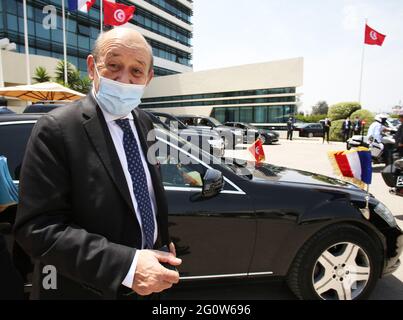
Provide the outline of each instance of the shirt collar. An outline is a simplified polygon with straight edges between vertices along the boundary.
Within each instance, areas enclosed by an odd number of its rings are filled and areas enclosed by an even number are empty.
[[[91,92],[92,95],[95,100],[100,107],[101,110],[107,123],[113,122],[119,119],[126,119],[133,120],[133,115],[134,114],[130,113],[126,116],[122,117],[123,116],[119,116],[113,115],[106,111],[99,102],[99,101],[96,96],[94,87],[93,85]]]

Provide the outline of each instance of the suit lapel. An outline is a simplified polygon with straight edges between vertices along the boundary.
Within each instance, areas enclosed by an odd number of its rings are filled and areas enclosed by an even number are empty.
[[[122,167],[107,125],[102,113],[92,96],[88,95],[86,100],[83,101],[83,114],[86,119],[83,124],[88,136],[94,147],[99,157],[115,185],[130,208],[135,213],[127,183]]]

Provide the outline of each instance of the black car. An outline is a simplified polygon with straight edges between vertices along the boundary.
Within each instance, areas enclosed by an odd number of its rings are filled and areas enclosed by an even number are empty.
[[[317,137],[323,137],[324,132],[323,131],[323,127],[321,123],[304,123],[306,124],[301,124],[294,130],[299,131],[299,136],[302,137],[310,137],[308,138]]]
[[[260,138],[263,144],[272,144],[279,141],[279,135],[277,132],[265,130],[266,129],[260,129],[248,123],[238,122],[227,122],[223,124],[229,127],[234,127],[243,130],[244,143],[248,144],[253,143],[256,139]]]
[[[57,108],[64,106],[64,104],[48,104],[50,103],[45,104],[39,103],[35,103],[37,104],[32,104],[27,106],[24,110],[23,113],[47,113]]]
[[[186,140],[207,151],[215,155],[220,157],[224,156],[225,149],[224,148],[224,142],[219,133],[213,130],[209,129],[205,129],[201,127],[192,127],[190,128],[174,115],[168,113],[156,112],[152,112],[146,111],[150,116],[154,123],[159,123],[163,125],[166,129],[171,130],[175,132],[182,138]]]
[[[0,115],[8,115],[15,114],[15,112],[10,109],[6,106],[0,106]]]
[[[196,127],[208,129],[218,132],[224,141],[224,145],[226,149],[235,149],[238,144],[243,144],[243,131],[233,127],[229,127],[224,125],[216,119],[212,117],[201,116],[193,115],[180,115],[175,117],[179,119],[186,125],[191,128]]]
[[[256,167],[246,162],[216,158],[160,127],[157,136],[160,147],[156,148],[169,205],[170,235],[176,246],[178,256],[184,261],[179,268],[182,283],[191,286],[206,280],[219,280],[231,278],[241,281],[248,281],[257,278],[284,278],[293,292],[301,299],[358,299],[368,297],[379,278],[396,270],[400,264],[399,257],[403,249],[403,234],[390,211],[380,202],[371,195],[367,208],[366,199],[367,193],[352,184],[318,174],[265,164]],[[20,166],[29,129],[36,120],[15,117],[6,121],[0,120],[0,154],[14,158],[9,164],[12,173]],[[14,146],[9,142],[13,136]],[[17,158],[15,149],[20,153]]]

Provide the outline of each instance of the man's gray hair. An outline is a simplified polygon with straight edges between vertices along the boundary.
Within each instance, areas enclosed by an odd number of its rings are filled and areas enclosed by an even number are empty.
[[[96,62],[98,62],[100,57],[101,57],[102,51],[102,46],[107,34],[113,30],[115,29],[111,29],[100,34],[99,35],[95,42],[94,46],[91,53],[93,56]],[[148,41],[144,38],[148,50],[150,54],[151,59],[150,64],[150,72],[154,67],[154,62],[153,51],[152,47]],[[130,47],[130,45],[127,46]]]

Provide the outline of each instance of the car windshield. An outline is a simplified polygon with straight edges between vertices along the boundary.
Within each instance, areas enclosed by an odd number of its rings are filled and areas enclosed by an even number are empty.
[[[212,122],[214,126],[222,126],[222,123],[216,119],[214,118],[205,118],[207,119],[211,122]]]
[[[249,129],[256,130],[258,130],[258,128],[250,124],[244,124],[245,127]]]
[[[218,158],[206,151],[196,146],[188,141],[184,139],[176,132],[170,130],[166,130],[166,128],[160,124],[154,122],[154,126],[156,129],[156,133],[157,137],[160,141],[163,140],[168,141],[187,151],[193,155],[195,155],[201,160],[205,162],[214,163],[220,164],[222,161]]]

